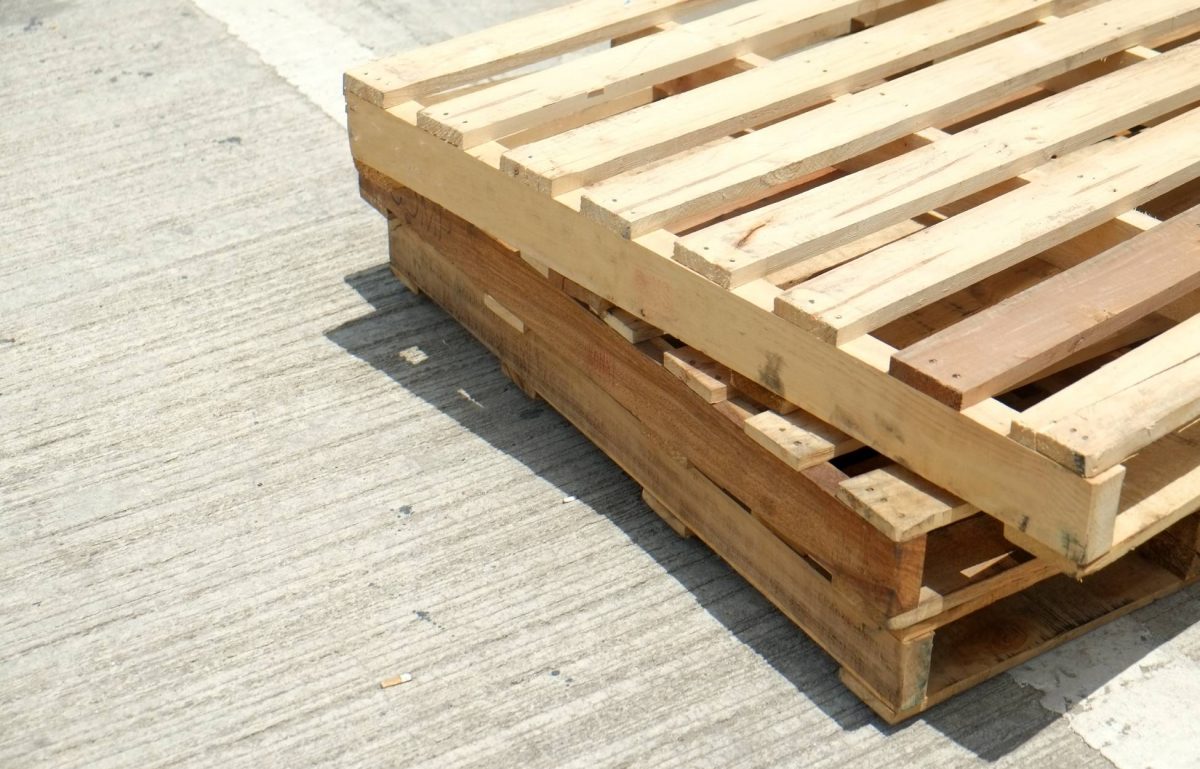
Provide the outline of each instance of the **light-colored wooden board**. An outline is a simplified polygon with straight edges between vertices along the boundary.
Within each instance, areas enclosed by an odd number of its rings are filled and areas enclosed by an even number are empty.
[[[745,421],[744,428],[748,435],[787,465],[796,470],[802,470],[862,447],[861,443],[835,428],[810,415],[798,411],[784,415],[774,411],[765,411]]]
[[[848,478],[840,484],[838,498],[895,541],[906,541],[980,512],[978,508],[937,487],[901,466],[892,465]]]
[[[1014,437],[1086,477],[1094,476],[1137,452],[1164,435],[1200,418],[1200,315],[1161,334],[1023,413],[1013,425]]]
[[[347,70],[344,80],[345,91],[380,107],[387,108],[440,91],[460,86],[581,47],[670,20],[681,14],[713,4],[717,0],[640,0],[636,3],[614,3],[607,0],[579,0],[570,4],[430,46],[367,63]]]
[[[663,364],[666,369],[679,378],[694,392],[702,397],[707,403],[714,404],[727,400],[730,396],[728,369],[694,348],[686,347],[663,353]]]
[[[1168,303],[1200,287],[1200,207],[1148,231],[1092,259],[1036,285],[897,353],[892,359],[891,374],[955,408],[964,408],[1001,392],[1052,366],[1093,341],[1108,337]]]
[[[1183,22],[1182,15],[1200,16],[1200,10],[1185,0],[1169,0],[1148,6],[1140,0],[1117,0],[1074,14],[1054,25],[1031,29],[866,90],[840,97],[827,105],[746,135],[729,144],[650,170],[637,170],[594,185],[586,193],[581,211],[633,237],[710,210],[718,204],[759,199],[790,180],[834,164],[895,139],[962,114],[1094,58],[1105,57],[1154,32]]]
[[[684,149],[802,110],[840,93],[864,86],[940,55],[1030,23],[1054,7],[1054,2],[1022,0],[947,0],[947,2],[813,48],[795,56],[609,119],[507,152],[501,168],[545,193],[556,195]]]
[[[752,0],[664,31],[604,50],[430,107],[419,114],[418,126],[455,145],[468,148],[553,120],[754,51],[758,47],[776,45],[843,20],[874,4],[874,0],[811,0],[802,4],[789,0]]]
[[[636,344],[662,335],[662,331],[633,314],[615,306],[604,315],[604,321],[628,341]]]
[[[826,341],[842,344],[1084,232],[1200,174],[1200,145],[1193,140],[1200,127],[1200,110],[1194,110],[1122,142],[1111,142],[1083,157],[1067,156],[1042,168],[1043,174],[1035,181],[790,289],[777,303],[777,312]],[[992,234],[988,238],[977,236],[982,230]],[[1195,50],[1200,64],[1200,45]]]
[[[497,300],[489,294],[484,294],[483,299],[484,305],[516,330],[524,333],[525,327],[521,319],[504,306]]]
[[[734,286],[856,239],[870,232],[988,188],[1045,162],[1054,156],[1088,144],[1200,99],[1200,84],[1193,75],[1200,65],[1200,45],[1195,43],[1006,114],[988,122],[822,186],[686,235],[676,243],[676,258],[722,285]],[[809,296],[803,302],[819,312],[827,309],[818,296]]]

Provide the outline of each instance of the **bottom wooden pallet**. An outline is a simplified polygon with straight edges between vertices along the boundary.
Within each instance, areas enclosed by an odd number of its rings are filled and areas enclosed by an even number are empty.
[[[655,399],[615,399],[611,392],[619,381],[624,387],[659,388],[659,395],[684,400],[692,396],[683,382],[664,376],[652,355],[629,356],[630,345],[567,293],[555,276],[542,274],[505,245],[429,201],[363,167],[363,196],[388,216],[392,269],[412,290],[424,293],[459,321],[498,357],[502,368],[527,394],[544,398],[645,488],[647,503],[681,534],[699,537],[840,663],[843,683],[887,721],[894,723],[912,716],[1004,670],[1184,586],[1198,577],[1196,516],[1083,582],[1057,575],[928,629],[889,630],[840,587],[820,562],[796,550],[733,495],[702,471],[707,459],[695,456],[669,431],[651,429]],[[681,434],[693,428],[686,420],[722,419],[713,409],[694,409],[676,426]],[[589,329],[585,354],[569,346],[580,344],[579,328]]]

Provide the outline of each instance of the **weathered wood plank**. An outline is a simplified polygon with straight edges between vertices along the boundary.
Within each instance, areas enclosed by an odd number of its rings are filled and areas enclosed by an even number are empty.
[[[1101,473],[1163,436],[1200,417],[1200,315],[1161,334],[1023,413],[1014,423],[1014,437],[1088,478]]]
[[[1200,206],[1069,270],[1060,273],[897,353],[892,359],[891,374],[954,408],[963,408],[998,394],[1088,345],[1113,334],[1168,303],[1200,287]]]
[[[721,146],[651,169],[641,169],[597,183],[586,191],[582,211],[629,237],[695,217],[731,201],[750,202],[801,177],[921,129],[944,122],[1054,75],[1117,52],[1131,43],[1182,23],[1189,14],[1200,20],[1200,9],[1186,0],[1168,0],[1148,5],[1140,0],[1116,0],[1006,38],[863,91],[842,96],[827,105],[764,128]]]
[[[814,48],[801,55],[755,69],[645,107],[511,151],[504,156],[501,169],[546,193],[556,195],[638,165],[788,114],[935,58],[1031,22],[1057,5],[1049,0],[951,0]]]
[[[580,0],[571,4],[429,46],[355,67],[346,72],[344,80],[345,91],[380,107],[387,108],[443,90],[466,84],[575,49],[670,20],[684,13],[712,4],[717,0],[640,0],[636,3],[616,3],[605,0]]]
[[[761,47],[773,46],[837,22],[847,22],[853,15],[876,4],[874,0],[811,0],[802,4],[791,0],[752,0],[685,24],[598,52],[485,89],[437,104],[419,113],[418,126],[464,149],[511,134],[721,63]]]
[[[1193,110],[1125,141],[1112,142],[1080,157],[1067,156],[1040,168],[1037,180],[788,290],[776,303],[777,312],[828,342],[842,344],[1097,226],[1163,192],[1200,175],[1200,144],[1193,140],[1200,127],[1200,110]],[[981,239],[979,232],[992,235]]]

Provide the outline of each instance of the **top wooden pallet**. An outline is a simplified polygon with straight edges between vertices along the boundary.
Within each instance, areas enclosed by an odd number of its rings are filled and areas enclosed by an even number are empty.
[[[396,180],[1005,522],[1012,539],[1076,573],[1092,571],[1200,506],[1200,443],[1188,426],[1200,416],[1200,110],[1200,3],[1180,0],[855,0],[587,0],[351,71],[345,76],[351,141],[356,160]],[[1030,382],[1051,395],[1031,404],[1020,396]]]

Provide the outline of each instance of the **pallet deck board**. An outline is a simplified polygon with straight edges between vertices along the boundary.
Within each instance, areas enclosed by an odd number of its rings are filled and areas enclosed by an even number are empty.
[[[961,289],[1086,231],[1153,198],[1160,191],[1200,176],[1200,152],[1192,140],[1200,128],[1200,110],[1194,110],[1125,141],[1113,142],[1080,158],[1069,155],[1044,168],[1041,178],[789,290],[778,302],[780,312],[827,340],[840,344],[922,307],[945,293]],[[995,233],[993,238],[971,238],[979,230]],[[1200,67],[1200,48],[1197,44],[1195,66]]]
[[[1195,208],[1071,269],[1047,279],[897,353],[892,360],[891,373],[954,408],[962,408],[1005,391],[1062,360],[1094,340],[1103,339],[1200,286],[1200,208]]]
[[[574,3],[407,53],[389,57],[355,67],[346,73],[345,90],[384,108],[467,84],[586,45],[638,30],[712,3],[717,0],[639,0],[637,4],[598,3],[591,0],[579,0]]]
[[[914,66],[933,57],[971,46],[996,34],[1029,23],[1056,5],[1048,0],[951,0],[944,4],[921,10],[851,36],[833,40],[798,57],[791,57],[679,95],[671,105],[656,104],[618,116],[603,125],[596,123],[507,152],[501,168],[540,190],[555,195],[686,148],[784,116]]]
[[[847,24],[852,16],[876,4],[873,0],[817,0],[800,4],[789,0],[754,0],[654,34],[585,56],[553,68],[528,74],[498,85],[440,103],[419,113],[418,125],[465,149],[521,131],[541,123],[723,62],[761,47],[774,46],[841,21]]]
[[[1104,5],[1016,35],[874,87],[840,97],[827,106],[769,126],[726,147],[712,149],[648,171],[637,171],[596,183],[585,194],[584,212],[627,236],[637,236],[679,220],[718,201],[761,195],[760,191],[852,157],[864,151],[990,103],[997,95],[1033,84],[1085,62],[1115,53],[1138,37],[1139,24],[1150,30],[1179,23],[1174,14],[1187,5],[1176,1],[1168,7],[1149,8],[1132,0]],[[1117,27],[1130,8],[1137,6],[1137,24]],[[954,8],[937,5],[925,12],[931,16],[957,12]],[[906,24],[920,21],[914,13]],[[657,108],[667,113],[667,104]]]
[[[1161,334],[1029,410],[1017,423],[1019,439],[1087,476],[1102,472],[1166,435],[1200,418],[1200,316],[1196,316]],[[1193,248],[1200,243],[1200,235],[1191,235]],[[1200,228],[1190,222],[1186,225],[1195,230]]]

